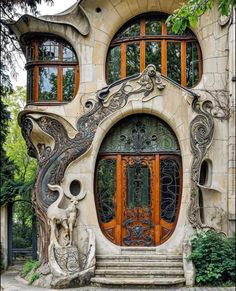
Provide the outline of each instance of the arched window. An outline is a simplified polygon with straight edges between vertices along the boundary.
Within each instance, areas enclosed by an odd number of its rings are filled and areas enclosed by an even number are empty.
[[[68,43],[61,39],[49,36],[41,36],[36,39],[35,38],[27,39],[26,44],[26,58],[27,62],[25,66],[27,70],[27,99],[28,103],[33,102],[68,102],[73,99],[78,89],[79,79],[78,62],[74,50]]]
[[[155,13],[156,14],[147,14],[136,17],[123,26],[113,38],[109,50],[107,60],[107,82],[112,83],[115,81],[143,71],[146,66],[151,63],[155,65],[158,71],[184,86],[191,87],[195,86],[201,78],[202,70],[201,51],[195,35],[188,29],[183,35],[175,35],[166,23],[166,16]]]

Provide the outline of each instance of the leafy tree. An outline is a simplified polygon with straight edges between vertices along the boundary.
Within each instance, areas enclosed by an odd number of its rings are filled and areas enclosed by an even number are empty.
[[[168,18],[166,22],[172,25],[172,29],[174,33],[183,33],[187,27],[191,27],[189,26],[195,27],[197,23],[199,18],[205,13],[212,8],[213,4],[214,4],[214,0],[189,0],[184,4],[183,4],[179,9],[175,11],[175,13]],[[236,0],[217,0],[217,6],[220,13],[224,16],[228,16],[233,6],[236,5]]]

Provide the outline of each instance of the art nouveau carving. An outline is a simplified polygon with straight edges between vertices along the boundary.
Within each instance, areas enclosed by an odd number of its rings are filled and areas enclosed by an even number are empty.
[[[58,247],[62,244],[59,243],[59,235],[64,237],[63,246],[68,246],[66,245],[72,246],[73,232],[74,225],[78,214],[78,210],[77,208],[78,202],[84,198],[86,194],[85,192],[82,194],[77,196],[67,195],[70,199],[69,205],[65,208],[61,208],[60,205],[65,195],[61,186],[57,185],[48,185],[49,189],[53,191],[58,191],[59,195],[56,201],[54,202],[48,207],[47,212],[48,221],[50,225],[51,229],[51,243]],[[62,231],[61,226],[63,229]]]
[[[193,160],[191,168],[191,194],[189,207],[188,212],[188,218],[193,227],[199,229],[204,228],[211,229],[215,229],[212,226],[203,224],[201,220],[200,214],[199,199],[199,185],[201,164],[203,159],[212,143],[214,131],[214,118],[223,119],[222,115],[218,115],[214,109],[213,103],[209,100],[205,101],[201,104],[199,101],[199,97],[195,96],[192,105],[193,110],[197,113],[197,116],[191,121],[190,126],[190,138],[191,148],[193,156]]]

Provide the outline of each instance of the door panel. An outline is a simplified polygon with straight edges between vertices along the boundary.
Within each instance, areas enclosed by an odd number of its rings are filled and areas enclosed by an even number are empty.
[[[155,158],[147,156],[131,156],[122,158],[122,231],[122,245],[127,246],[151,246],[155,244],[154,217],[154,168]]]

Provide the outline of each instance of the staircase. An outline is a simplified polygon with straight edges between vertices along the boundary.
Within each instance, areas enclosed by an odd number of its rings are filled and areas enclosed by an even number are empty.
[[[141,252],[135,249],[131,250],[123,251],[121,255],[108,255],[104,256],[100,255],[96,256],[97,262],[96,264],[95,277],[91,278],[91,283],[96,286],[100,285],[131,286],[145,286],[143,285],[152,286],[169,286],[183,285],[185,282],[182,258],[182,255],[178,254],[156,254],[154,250],[143,251]]]

